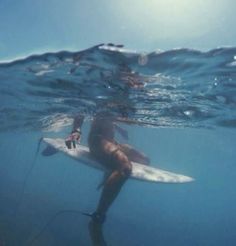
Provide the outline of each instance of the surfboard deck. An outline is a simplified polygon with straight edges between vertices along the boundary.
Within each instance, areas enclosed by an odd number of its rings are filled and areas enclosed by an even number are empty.
[[[147,166],[136,162],[132,162],[132,169],[131,178],[135,179],[149,182],[164,183],[184,183],[193,181],[195,180],[191,177],[176,173],[163,170],[152,166]],[[43,141],[57,150],[74,159],[84,164],[97,169],[107,172],[108,170],[91,156],[90,153],[89,148],[85,146],[79,145],[74,149],[68,149],[65,144],[65,140],[60,138],[43,138]]]

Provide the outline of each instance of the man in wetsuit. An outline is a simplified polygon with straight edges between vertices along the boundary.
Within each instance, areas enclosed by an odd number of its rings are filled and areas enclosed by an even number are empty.
[[[115,132],[117,132],[127,140],[128,136],[127,132],[116,124],[116,118],[107,113],[102,112],[96,115],[92,123],[88,139],[89,148],[92,156],[109,170],[110,170],[110,174],[104,182],[101,197],[96,210],[91,216],[94,222],[99,223],[103,223],[105,220],[106,213],[109,208],[117,196],[122,187],[125,182],[129,177],[131,173],[132,169],[131,161],[139,162],[145,164],[149,165],[149,159],[143,154],[139,152],[132,147],[126,144],[120,144],[115,141]],[[75,120],[74,126],[77,125],[81,126],[84,118],[78,117]]]

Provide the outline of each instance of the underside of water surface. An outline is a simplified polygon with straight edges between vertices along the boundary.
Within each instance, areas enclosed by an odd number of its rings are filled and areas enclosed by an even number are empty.
[[[0,77],[1,85],[0,89],[1,103],[0,110],[1,130],[16,128],[41,129],[49,127],[55,122],[65,124],[76,114],[85,113],[89,119],[99,111],[105,109],[120,117],[134,120],[143,125],[178,127],[212,127],[216,126],[235,127],[236,123],[235,109],[236,101],[235,93],[236,83],[236,48],[221,48],[205,52],[195,50],[179,49],[162,52],[142,53],[126,50],[119,45],[108,44],[110,45],[99,45],[80,52],[68,52],[48,53],[41,55],[35,55],[19,60],[0,64]]]

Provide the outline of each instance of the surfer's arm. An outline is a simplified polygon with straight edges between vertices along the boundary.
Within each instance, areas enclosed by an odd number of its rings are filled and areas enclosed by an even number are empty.
[[[136,125],[141,123],[136,120],[129,119],[129,118],[118,117],[114,120],[117,122],[119,122],[131,125],[135,124]]]
[[[114,124],[115,129],[124,139],[128,140],[128,132],[124,129],[119,126],[115,123]]]
[[[124,124],[132,125],[147,126],[160,126],[156,123],[149,122],[134,120],[136,119],[131,119],[119,117],[118,117],[114,120],[117,122],[126,123]]]
[[[73,124],[73,128],[72,131],[74,131],[81,128],[84,120],[84,116],[82,115],[76,115],[74,118]]]

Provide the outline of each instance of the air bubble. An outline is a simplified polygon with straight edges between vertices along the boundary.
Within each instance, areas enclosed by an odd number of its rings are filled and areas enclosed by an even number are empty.
[[[183,112],[186,116],[190,117],[193,116],[194,112],[195,111],[189,110],[187,110]]]

